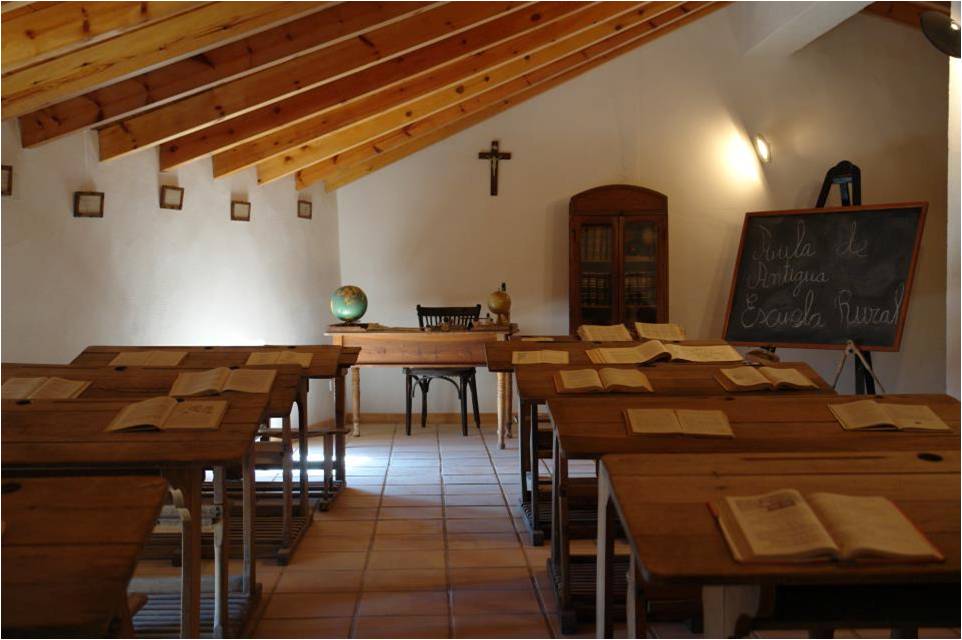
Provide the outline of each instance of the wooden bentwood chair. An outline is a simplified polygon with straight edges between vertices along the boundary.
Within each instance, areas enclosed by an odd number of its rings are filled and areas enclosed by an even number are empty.
[[[407,436],[411,436],[412,402],[416,386],[421,392],[421,427],[425,427],[427,423],[427,397],[431,382],[436,379],[442,379],[455,386],[459,397],[462,434],[467,437],[467,392],[471,392],[475,425],[480,430],[480,423],[476,383],[476,372],[474,367],[456,367],[422,368],[404,368],[406,401],[405,410],[405,428]],[[424,307],[417,305],[419,327],[423,330],[429,327],[439,327],[446,324],[453,330],[464,330],[472,328],[473,323],[480,318],[481,304],[471,307]]]

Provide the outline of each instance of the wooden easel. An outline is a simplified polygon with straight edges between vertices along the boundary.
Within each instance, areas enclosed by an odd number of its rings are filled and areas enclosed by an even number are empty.
[[[861,196],[861,176],[860,167],[844,159],[828,170],[823,181],[815,207],[820,208],[825,207],[832,185],[839,185],[841,206],[858,206],[862,205]],[[860,351],[857,345],[850,341],[845,351],[836,376],[836,382],[844,362],[854,349],[858,356],[853,358],[855,379],[855,393],[872,395],[876,393],[875,383],[876,377],[872,369],[871,351]]]

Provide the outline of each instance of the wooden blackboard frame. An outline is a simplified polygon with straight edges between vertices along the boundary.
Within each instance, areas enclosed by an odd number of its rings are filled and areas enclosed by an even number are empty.
[[[738,280],[747,233],[751,220],[756,217],[795,215],[808,215],[832,213],[874,212],[883,213],[887,210],[900,209],[920,209],[919,217],[906,284],[904,302],[900,310],[894,345],[858,345],[862,351],[883,351],[894,352],[900,349],[905,321],[910,303],[913,284],[927,211],[928,202],[922,201],[853,206],[827,207],[821,208],[751,212],[745,214],[728,300],[722,336],[727,336],[734,302],[734,295]],[[844,350],[846,343],[807,343],[731,340],[730,343],[735,345]]]

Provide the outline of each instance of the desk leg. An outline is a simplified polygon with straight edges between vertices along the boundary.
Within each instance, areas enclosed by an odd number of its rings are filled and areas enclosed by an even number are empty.
[[[519,411],[519,454],[521,473],[521,497],[523,502],[530,504],[531,498],[529,488],[528,474],[530,465],[529,436],[529,403],[525,401],[521,401]]]
[[[506,374],[502,372],[496,373],[497,395],[497,437],[499,448],[504,450],[505,446],[505,424],[506,414],[510,412],[510,408],[506,411],[505,403],[506,401]]]
[[[642,596],[639,584],[639,571],[636,556],[632,553],[630,557],[627,579],[627,599],[626,604],[627,636],[631,638],[648,638],[647,615],[647,602]]]
[[[243,461],[242,480],[242,497],[243,501],[242,520],[243,550],[243,583],[242,588],[245,595],[251,597],[255,594],[256,588],[255,525],[256,493],[255,488],[254,454],[252,450]]]
[[[299,386],[296,405],[298,412],[298,439],[299,461],[300,517],[305,520],[309,520],[312,516],[310,505],[310,496],[308,466],[309,443],[308,438],[308,420],[307,403],[309,388],[309,380],[304,379]]]
[[[201,486],[203,479],[203,468],[190,467],[169,472],[168,480],[172,487],[180,491],[183,498],[183,508],[189,513],[189,517],[183,524],[182,532],[181,638],[199,638],[200,624],[201,559],[201,529],[202,519]]]
[[[507,438],[513,438],[513,374],[509,372],[504,373],[505,379],[505,393],[506,423],[505,431]]]
[[[352,379],[352,411],[353,431],[352,435],[356,437],[360,437],[360,430],[359,426],[360,422],[361,398],[360,375],[360,368],[356,366],[351,369]]]
[[[726,585],[719,586],[705,586],[702,590],[703,612],[703,635],[707,638],[731,638],[736,631],[739,619],[741,616],[755,617],[759,609],[760,603],[760,588],[756,586]]]
[[[538,428],[538,404],[531,402],[528,406],[528,449],[529,457],[528,464],[531,474],[531,481],[529,501],[533,522],[532,545],[542,546],[544,537],[540,520],[540,504],[541,500],[540,483],[540,458],[538,452],[539,437]],[[522,434],[522,438],[526,437]]]
[[[346,485],[346,458],[345,428],[345,383],[343,375],[337,375],[334,380],[335,396],[335,432],[334,437],[336,464],[335,471],[336,479]],[[352,374],[352,387],[354,407],[354,436],[359,436],[360,378],[358,367],[354,367]]]
[[[229,563],[229,507],[225,487],[225,467],[214,467],[214,506],[220,511],[214,529],[214,569],[215,573],[214,592],[215,604],[214,608],[213,637],[218,638],[224,638],[228,625]]]
[[[564,609],[571,607],[570,570],[569,510],[567,490],[568,478],[568,464],[564,453],[560,451],[560,443],[556,438],[555,443],[555,451],[557,451],[554,474],[557,479],[558,497],[555,506],[557,513],[557,529],[551,533],[558,538],[558,563],[561,578],[560,607]]]
[[[598,512],[596,578],[596,638],[612,638],[614,629],[612,612],[613,578],[614,532],[616,524],[616,515],[610,496],[609,478],[603,467],[598,477]],[[628,637],[633,638],[639,637],[629,632]],[[629,601],[631,597],[629,589]]]
[[[286,550],[290,548],[293,503],[293,447],[291,431],[291,419],[289,414],[282,417],[282,516],[281,539],[281,548]]]

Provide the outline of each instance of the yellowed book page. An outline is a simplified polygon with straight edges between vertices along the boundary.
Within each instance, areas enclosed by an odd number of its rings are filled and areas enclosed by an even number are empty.
[[[183,351],[157,350],[150,353],[148,360],[145,366],[154,367],[169,367],[179,365],[186,356],[187,352]]]
[[[541,351],[514,351],[512,354],[512,364],[516,365],[539,364],[542,362],[541,357]]]
[[[558,381],[560,382],[559,392],[578,392],[603,391],[604,387],[597,371],[593,369],[579,369],[577,370],[562,370],[557,372]]]
[[[218,429],[229,404],[223,400],[200,401],[195,400],[180,403],[176,405],[163,426],[164,430],[214,430]]]
[[[651,384],[646,375],[637,369],[615,368],[603,368],[598,373],[605,390],[612,391],[624,390],[625,391],[653,391]]]
[[[308,352],[285,351],[280,353],[277,362],[279,364],[297,364],[304,368],[310,367],[313,359],[313,354]]]
[[[47,381],[47,377],[11,377],[0,388],[0,396],[4,399],[18,400],[27,398]]]
[[[950,427],[927,405],[918,405],[894,403],[882,403],[880,405],[893,423],[900,429],[905,430],[940,431],[951,431]]]
[[[632,336],[622,323],[617,325],[582,325],[577,329],[577,334],[582,340],[602,342],[632,341]]]
[[[738,388],[751,389],[766,389],[772,387],[772,382],[761,373],[754,367],[746,366],[741,367],[720,369],[720,374]]]
[[[600,348],[595,351],[599,354],[600,363],[607,364],[635,364],[646,363],[657,359],[663,356],[666,352],[664,345],[658,341],[649,341],[633,347],[613,348]]]
[[[224,390],[234,391],[246,393],[260,393],[262,394],[270,392],[271,388],[276,377],[276,370],[270,369],[238,369],[230,372],[229,377],[224,386]]]
[[[760,367],[759,372],[766,378],[776,385],[776,388],[782,387],[797,388],[818,388],[817,385],[798,369],[792,368]]]
[[[640,338],[671,342],[685,340],[686,338],[685,330],[680,325],[672,323],[647,323],[635,322],[635,328]]]
[[[671,354],[673,360],[692,362],[738,362],[743,360],[742,356],[735,349],[729,345],[690,346],[673,344],[668,344],[663,347]]]
[[[121,351],[109,364],[109,366],[144,366],[147,364],[152,352],[150,351]]]
[[[528,336],[520,338],[520,340],[526,342],[554,342],[554,338],[550,337]]]
[[[816,515],[798,492],[789,488],[756,496],[726,497],[726,502],[755,559],[760,560],[781,558],[803,560],[836,555],[839,549]]]
[[[585,351],[586,355],[593,364],[605,364],[605,360],[603,354],[601,353],[601,349],[590,349]]]
[[[165,396],[161,396],[128,405],[120,411],[105,430],[109,432],[133,429],[153,428],[158,429],[164,428],[164,424],[178,403],[175,399]]]
[[[250,366],[273,365],[277,364],[281,354],[281,352],[275,351],[257,351],[255,352],[251,352],[245,364]]]
[[[568,364],[569,360],[568,352],[557,350],[545,350],[540,352],[542,361],[545,364]]]
[[[640,435],[663,435],[668,434],[679,435],[683,432],[674,410],[670,409],[627,409],[626,418],[631,432]]]
[[[187,396],[216,394],[223,390],[226,383],[231,374],[230,368],[222,367],[196,372],[183,372],[179,374],[172,385],[168,395],[173,396]]]
[[[849,430],[874,429],[896,429],[896,426],[884,409],[874,400],[863,400],[841,404],[830,404],[829,408],[844,429]]]
[[[34,392],[29,396],[33,399],[71,399],[79,397],[90,385],[90,381],[70,380],[57,377],[51,377],[45,382]]]
[[[719,410],[700,410],[678,409],[676,412],[678,420],[685,435],[704,437],[733,438],[734,434],[732,430],[726,414]]]
[[[808,496],[808,501],[812,508],[841,549],[840,557],[847,559],[862,557],[897,558],[911,560],[941,560],[942,555],[901,511],[887,498],[879,496],[850,496],[828,493],[815,493]]]

